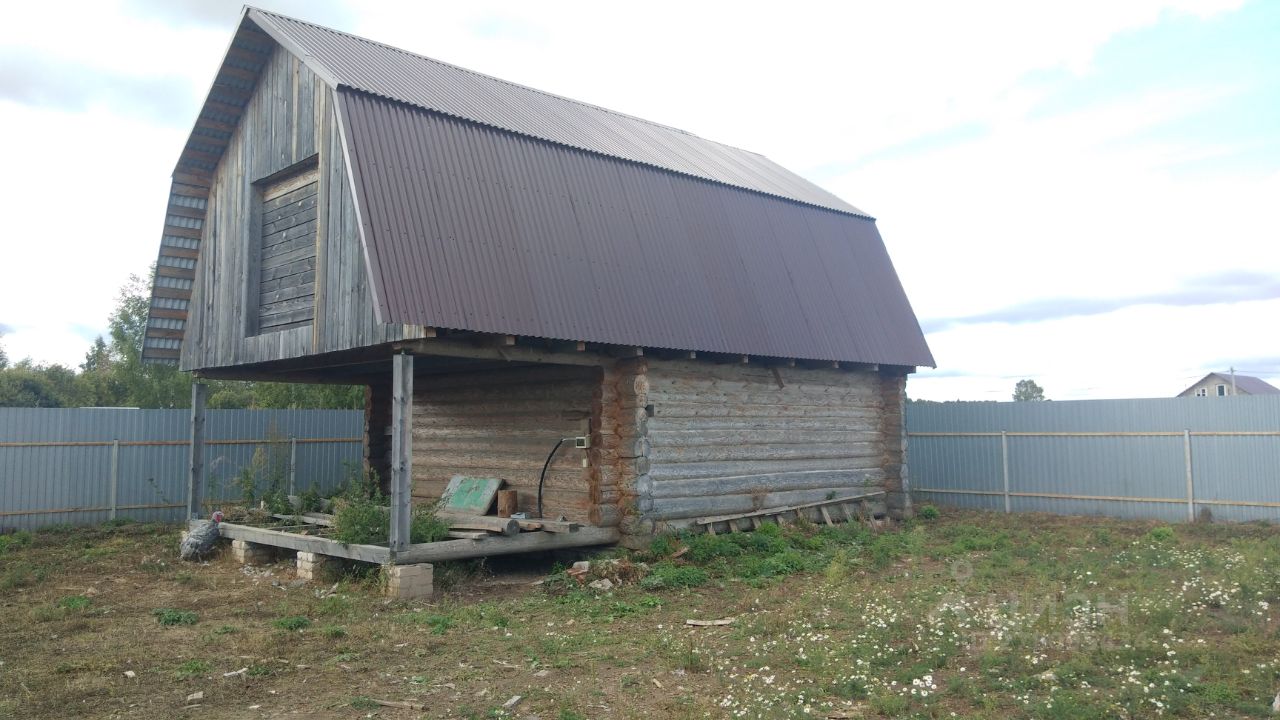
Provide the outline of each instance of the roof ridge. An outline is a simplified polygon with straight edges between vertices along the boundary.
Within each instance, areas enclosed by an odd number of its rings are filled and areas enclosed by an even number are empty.
[[[519,83],[468,68],[365,37],[279,13],[252,6],[247,6],[265,15],[294,22],[327,32],[342,35],[405,55],[454,69],[471,75],[542,95],[547,97],[600,111],[692,137],[760,157],[767,157],[760,153],[705,137],[687,130],[602,106]],[[389,98],[415,106],[421,106],[416,103],[395,98]],[[424,109],[436,110],[428,107]]]

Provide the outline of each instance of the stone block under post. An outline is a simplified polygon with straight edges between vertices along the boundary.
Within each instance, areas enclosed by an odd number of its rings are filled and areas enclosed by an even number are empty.
[[[430,599],[433,594],[433,565],[428,563],[384,566],[385,584],[385,594],[390,598],[402,600]]]
[[[275,557],[270,547],[242,540],[236,539],[231,542],[232,557],[238,562],[247,565],[269,564]]]
[[[325,566],[329,560],[328,556],[316,553],[302,551],[298,551],[296,559],[296,578],[309,581],[317,579]]]

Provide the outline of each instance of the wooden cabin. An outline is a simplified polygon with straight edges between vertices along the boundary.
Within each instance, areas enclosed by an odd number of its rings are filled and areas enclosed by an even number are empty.
[[[366,459],[388,482],[397,512],[437,497],[454,474],[501,477],[518,490],[519,509],[535,513],[540,472],[554,443],[569,438],[547,468],[542,513],[612,530],[602,537],[635,541],[709,517],[800,505],[876,491],[876,512],[909,513],[902,418],[906,377],[934,362],[872,217],[764,157],[655,123],[507,82],[364,39],[254,8],[247,7],[174,172],[143,355],[208,378],[366,385]]]

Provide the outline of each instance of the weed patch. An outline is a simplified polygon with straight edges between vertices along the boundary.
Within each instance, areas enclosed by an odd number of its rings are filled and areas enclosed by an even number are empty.
[[[175,678],[179,680],[186,680],[202,676],[207,674],[211,671],[212,667],[209,662],[193,659],[180,664],[174,671]]]
[[[195,625],[198,621],[198,616],[196,612],[166,608],[160,608],[152,611],[153,615],[161,625],[168,626],[172,626]]]
[[[277,619],[273,622],[273,626],[279,629],[287,631],[301,631],[311,626],[311,620],[306,617],[300,616],[291,616]]]

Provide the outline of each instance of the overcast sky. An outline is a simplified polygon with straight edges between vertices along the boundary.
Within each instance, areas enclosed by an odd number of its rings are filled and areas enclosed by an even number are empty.
[[[1008,399],[1018,378],[1034,378],[1054,399],[1172,396],[1209,370],[1236,370],[1280,381],[1280,2],[1126,0],[1122,2],[1026,3],[540,3],[263,0],[263,6],[514,81],[658,121],[767,155],[875,216],[940,367],[912,378],[909,395],[932,399]],[[240,4],[218,0],[104,0],[14,4],[0,29],[0,123],[7,137],[0,186],[4,231],[0,253],[0,341],[13,357],[78,365],[94,336],[102,332],[118,289],[131,273],[145,273],[157,252],[170,174],[238,19]]]

